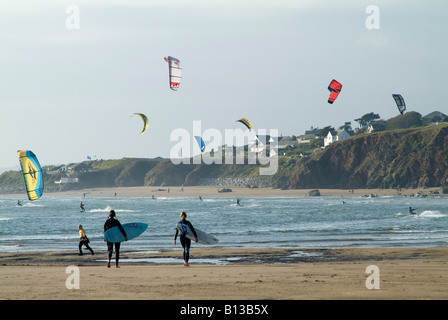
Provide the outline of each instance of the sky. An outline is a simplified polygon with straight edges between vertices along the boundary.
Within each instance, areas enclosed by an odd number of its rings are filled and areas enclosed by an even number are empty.
[[[408,111],[416,111],[424,116],[433,111],[448,112],[446,98],[448,55],[448,2],[444,0],[369,1],[359,0],[215,0],[168,1],[164,0],[1,0],[0,8],[0,168],[19,168],[17,150],[33,150],[42,165],[53,165],[84,161],[89,155],[93,159],[107,159],[168,157],[176,142],[169,138],[177,128],[191,133],[191,147],[194,154],[193,122],[200,121],[201,130],[216,129],[224,135],[226,129],[242,128],[236,120],[243,117],[250,120],[255,130],[277,130],[282,135],[300,135],[312,127],[340,126],[349,121],[356,127],[355,119],[373,111],[386,120],[399,114],[391,94],[401,93],[406,101]],[[169,89],[168,65],[163,59],[167,54],[181,60],[183,71],[179,91]],[[334,105],[328,104],[328,83],[335,78],[344,86]],[[134,113],[143,113],[149,118],[149,129],[141,136],[142,123],[140,117],[130,117]],[[375,11],[366,11],[369,5],[375,5]]]

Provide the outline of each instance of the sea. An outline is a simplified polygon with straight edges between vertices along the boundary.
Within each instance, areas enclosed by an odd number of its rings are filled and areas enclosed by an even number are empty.
[[[388,196],[365,197],[264,197],[242,198],[238,206],[235,197],[193,198],[189,197],[125,198],[117,197],[103,198],[48,196],[44,195],[40,200],[29,201],[17,196],[0,196],[0,252],[77,251],[79,238],[78,225],[83,225],[93,250],[106,250],[103,238],[103,227],[109,211],[113,208],[120,223],[141,222],[147,223],[149,227],[142,235],[123,244],[122,250],[147,251],[174,250],[173,242],[176,224],[180,219],[180,212],[184,210],[193,226],[213,235],[219,239],[218,247],[229,248],[323,248],[384,247],[431,247],[448,245],[448,198],[435,196],[423,197]],[[416,215],[409,215],[409,207],[415,209]],[[80,202],[84,204],[85,212],[80,211]],[[205,245],[194,243],[198,248]]]

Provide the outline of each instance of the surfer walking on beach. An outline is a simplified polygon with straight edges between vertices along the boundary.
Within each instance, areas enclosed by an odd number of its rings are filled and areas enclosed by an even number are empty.
[[[89,245],[90,240],[87,237],[85,231],[81,225],[78,226],[80,238],[79,245],[79,254],[80,256],[83,255],[82,248],[83,245],[90,251],[92,255],[94,255],[94,251],[92,249]]]
[[[115,217],[116,215],[114,210],[110,210],[108,217],[104,225],[104,232],[108,231],[107,230],[117,226],[124,236],[126,241],[128,240],[126,233],[121,224]],[[103,240],[107,242],[108,254],[108,262],[107,267],[110,268],[110,264],[113,253],[113,249],[115,244],[116,267],[119,268],[118,264],[119,262],[119,258],[120,242],[109,242],[105,240]]]
[[[190,246],[191,246],[191,239],[187,238],[185,234],[181,232],[180,237],[181,244],[183,248],[183,252],[184,266],[188,267]],[[185,212],[181,212],[180,216],[182,220],[178,223],[181,225],[184,225],[189,227],[194,235],[195,237],[195,242],[198,242],[198,237],[196,232],[194,228],[191,223],[187,220],[186,221],[187,215]],[[177,227],[174,239],[174,245],[176,245],[176,241],[179,231]]]

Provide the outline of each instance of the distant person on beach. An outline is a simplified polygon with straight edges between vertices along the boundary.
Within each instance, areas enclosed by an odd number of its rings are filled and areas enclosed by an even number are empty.
[[[89,245],[90,240],[87,237],[85,231],[81,225],[78,226],[80,238],[79,245],[79,254],[80,256],[83,255],[82,248],[83,245],[90,251],[93,256],[94,254],[94,252]]]
[[[409,209],[409,213],[412,215],[416,215],[417,214],[414,210],[416,209],[412,209],[410,206]]]
[[[181,246],[182,245],[184,251],[183,252],[184,266],[188,267],[189,265],[189,253],[191,244],[191,240],[188,238],[182,233],[180,235]],[[198,237],[196,232],[194,228],[191,223],[187,220],[186,221],[187,215],[185,212],[181,212],[180,216],[182,220],[179,222],[185,225],[189,226],[195,237],[195,242],[198,242]],[[176,245],[176,241],[179,231],[176,227],[176,231],[174,239],[174,245]]]
[[[110,210],[108,217],[104,225],[104,232],[116,226],[120,229],[124,236],[126,241],[128,241],[128,239],[126,233],[121,224],[115,217],[116,215],[114,210]],[[107,242],[108,254],[108,262],[107,267],[110,268],[110,264],[113,253],[113,249],[115,244],[116,267],[119,268],[118,264],[119,262],[119,258],[120,242],[108,242],[105,240],[103,240]]]

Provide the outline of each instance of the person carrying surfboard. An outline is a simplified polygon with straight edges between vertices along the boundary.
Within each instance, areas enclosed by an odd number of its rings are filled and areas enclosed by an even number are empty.
[[[80,256],[83,255],[82,248],[83,245],[90,251],[93,256],[94,254],[94,252],[88,244],[90,242],[86,235],[85,231],[81,225],[78,226],[79,231],[80,239],[78,247],[79,247],[79,254]]]
[[[183,248],[183,252],[184,266],[188,267],[189,265],[189,253],[191,244],[191,240],[185,236],[185,234],[181,232],[180,237],[181,244]],[[198,237],[196,232],[194,228],[191,223],[187,220],[186,221],[187,215],[185,212],[181,212],[180,216],[182,220],[178,223],[185,225],[189,227],[193,233],[195,237],[195,242],[198,242]],[[174,239],[174,245],[176,245],[176,240],[179,233],[179,229],[177,227]]]
[[[109,229],[114,227],[117,226],[123,234],[127,242],[128,240],[126,233],[121,224],[115,217],[116,215],[114,210],[110,210],[108,217],[104,225],[104,232],[105,232]],[[115,245],[116,265],[117,268],[119,268],[118,264],[119,262],[119,258],[120,242],[109,242],[105,239],[103,240],[107,242],[108,254],[108,262],[107,267],[110,268],[110,264],[113,253],[114,244]]]

